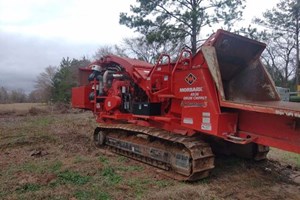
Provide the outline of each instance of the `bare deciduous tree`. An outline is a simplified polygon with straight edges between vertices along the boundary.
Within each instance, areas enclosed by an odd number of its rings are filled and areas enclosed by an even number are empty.
[[[1,87],[0,90],[0,103],[8,103],[9,99],[9,95],[7,89],[3,87]]]
[[[266,49],[262,55],[263,60],[276,83],[276,85],[285,87],[289,87],[289,80],[290,80],[295,77],[295,68],[296,58],[295,53],[296,55],[295,48],[295,42],[285,35],[284,35],[280,37],[273,37],[273,38],[269,40],[268,45]]]
[[[35,82],[35,94],[38,94],[39,96],[39,101],[44,102],[46,102],[50,100],[51,98],[51,94],[53,87],[53,79],[57,71],[57,68],[53,66],[47,66],[49,67],[45,68],[45,71],[40,73],[37,78]]]
[[[96,60],[100,59],[105,56],[110,55],[117,55],[123,57],[128,57],[128,56],[125,51],[126,50],[116,45],[103,45],[105,46],[100,46],[95,53],[93,57]]]
[[[156,42],[149,43],[144,37],[137,37],[135,38],[127,38],[123,40],[123,48],[126,50],[127,54],[138,59],[154,64],[160,55],[160,54],[165,53],[169,54],[174,60],[178,55],[178,54],[185,45],[183,40],[175,45],[170,41],[166,41],[162,43]]]
[[[24,91],[25,90],[19,89],[15,89],[17,90],[12,90],[9,95],[9,103],[22,103],[26,102],[27,98],[27,96]]]

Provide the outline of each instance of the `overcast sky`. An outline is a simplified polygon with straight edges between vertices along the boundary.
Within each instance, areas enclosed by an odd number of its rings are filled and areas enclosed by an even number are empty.
[[[22,89],[28,93],[34,88],[34,81],[37,75],[43,71],[48,65],[58,66],[62,57],[79,58],[83,56],[91,57],[100,45],[119,44],[123,38],[130,37],[134,35],[133,31],[124,26],[119,25],[119,12],[129,12],[130,4],[134,3],[134,0],[110,0],[108,1],[100,0],[0,0],[0,87],[3,86],[9,89]],[[249,24],[254,16],[261,16],[262,12],[273,7],[279,0],[247,0],[247,6],[244,12],[245,26]]]

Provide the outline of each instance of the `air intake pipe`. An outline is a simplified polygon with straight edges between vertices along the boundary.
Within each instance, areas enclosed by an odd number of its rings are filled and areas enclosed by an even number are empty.
[[[103,87],[106,88],[110,88],[112,83],[112,79],[117,78],[117,79],[122,78],[125,76],[122,74],[113,74],[115,73],[114,71],[110,71],[108,70],[104,72],[103,77]],[[99,83],[99,90],[100,88],[100,84],[101,80]]]

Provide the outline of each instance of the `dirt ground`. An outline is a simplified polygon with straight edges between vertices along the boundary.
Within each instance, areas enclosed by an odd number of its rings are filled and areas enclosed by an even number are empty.
[[[257,162],[231,157],[217,156],[214,169],[210,177],[193,183],[179,182],[171,179],[160,174],[158,169],[112,153],[105,149],[99,149],[94,146],[92,140],[92,133],[96,125],[91,112],[69,112],[62,114],[55,112],[43,112],[39,113],[35,111],[20,115],[13,113],[0,114],[0,199],[68,199],[72,200],[81,199],[184,199],[296,199],[300,199],[300,155],[284,152],[272,148],[267,161]]]

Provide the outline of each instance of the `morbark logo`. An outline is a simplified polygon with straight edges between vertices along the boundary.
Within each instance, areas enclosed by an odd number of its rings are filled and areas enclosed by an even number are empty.
[[[197,79],[196,76],[191,73],[190,74],[186,76],[185,81],[190,85],[192,85],[196,80]]]

